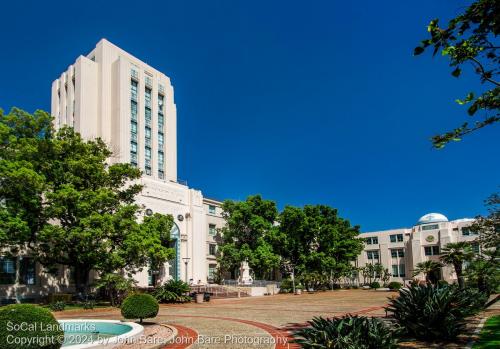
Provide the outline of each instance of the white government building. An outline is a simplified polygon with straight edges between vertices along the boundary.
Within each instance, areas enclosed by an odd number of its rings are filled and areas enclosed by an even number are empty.
[[[138,203],[144,205],[146,213],[172,214],[176,222],[172,232],[176,254],[175,259],[167,263],[158,271],[144,270],[135,276],[139,286],[146,287],[161,283],[171,278],[204,283],[212,280],[216,265],[215,255],[217,246],[214,236],[224,223],[221,213],[221,202],[203,197],[202,192],[191,188],[177,180],[177,119],[173,88],[168,77],[103,38],[90,53],[80,57],[52,83],[51,113],[55,118],[55,126],[70,125],[86,139],[101,137],[113,150],[112,163],[130,162],[145,172],[142,181],[145,190],[138,196]],[[472,221],[468,219],[449,221],[441,214],[430,214],[421,218],[414,227],[361,234],[360,238],[366,239],[365,249],[356,262],[359,266],[379,262],[392,271],[394,280],[403,282],[411,279],[411,271],[418,262],[428,259],[437,259],[440,250],[446,243],[474,239],[467,227]],[[57,276],[48,274],[28,256],[14,258],[0,257],[0,302],[6,303],[18,300],[34,300],[50,293],[74,291],[70,269],[61,266]],[[450,268],[444,268],[442,277],[446,280],[453,280],[454,276]]]
[[[439,261],[439,255],[442,249],[449,243],[463,241],[474,241],[477,237],[476,233],[470,230],[470,226],[474,220],[468,218],[449,221],[447,217],[439,213],[430,213],[421,217],[413,227],[363,233],[359,237],[365,240],[364,249],[357,259],[357,266],[362,267],[368,264],[380,263],[391,272],[391,281],[396,281],[406,284],[413,279],[412,274],[418,263],[428,260]],[[441,269],[441,273],[438,277],[448,282],[458,282],[452,266],[446,266]],[[479,253],[479,245],[473,244],[474,249]],[[417,275],[416,279],[425,279],[425,275]],[[360,275],[358,280],[362,283],[364,279]]]
[[[202,191],[190,188],[177,179],[177,118],[173,87],[167,76],[103,38],[89,54],[80,56],[52,84],[51,114],[55,117],[55,126],[70,125],[86,139],[101,137],[114,151],[110,163],[131,162],[143,171],[142,183],[145,187],[137,199],[138,204],[143,205],[147,214],[155,212],[173,215],[175,223],[172,233],[176,255],[175,259],[165,264],[161,270],[152,272],[146,268],[135,276],[139,286],[146,287],[172,278],[205,283],[212,279],[216,264],[216,243],[214,239],[218,228],[222,227],[224,221],[221,215],[221,202],[203,197]],[[69,268],[61,267],[57,278],[45,273],[40,265],[34,263],[29,257],[9,258],[4,257],[0,262],[0,297],[4,303],[16,298],[34,299],[52,292],[71,292],[73,286]]]

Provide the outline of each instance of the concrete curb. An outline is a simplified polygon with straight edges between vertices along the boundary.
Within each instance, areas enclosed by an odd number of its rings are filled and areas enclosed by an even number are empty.
[[[169,337],[165,338],[164,342],[166,343],[162,344],[159,344],[151,347],[150,349],[160,349],[165,348],[165,346],[169,344],[167,343],[171,341],[177,336],[178,332],[177,329],[175,327],[160,323],[159,325],[170,329],[172,332],[172,333]]]

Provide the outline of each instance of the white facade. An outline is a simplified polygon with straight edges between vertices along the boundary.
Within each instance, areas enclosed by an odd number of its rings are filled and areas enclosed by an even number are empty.
[[[135,275],[139,286],[144,287],[163,282],[171,278],[206,283],[215,263],[214,246],[213,228],[220,229],[224,223],[221,214],[220,201],[204,199],[201,191],[190,188],[177,180],[177,121],[173,87],[168,77],[103,38],[89,54],[79,57],[52,84],[52,95],[51,112],[55,119],[56,128],[66,125],[71,126],[86,139],[102,138],[113,152],[110,163],[132,163],[143,171],[142,183],[145,187],[136,201],[150,211],[174,216],[175,225],[172,234],[175,239],[176,258],[158,271],[151,271],[146,268]],[[16,273],[15,284],[0,283],[0,299],[24,298],[29,299],[37,298],[52,292],[67,292],[73,288],[66,267],[56,276],[45,274],[38,264],[29,286],[22,280],[24,275],[19,275],[21,257],[16,260],[8,260],[5,268]],[[11,274],[5,280],[14,280]]]
[[[418,263],[428,260],[439,261],[439,253],[449,242],[472,241],[476,239],[477,235],[469,229],[474,219],[461,219],[450,221],[442,214],[431,213],[421,217],[413,227],[363,233],[358,237],[365,240],[364,249],[357,259],[357,266],[362,267],[369,263],[371,264],[380,263],[392,273],[391,281],[397,281],[406,284],[413,279],[412,274]],[[446,266],[442,268],[440,277],[447,282],[458,282],[452,266]],[[417,275],[417,279],[425,279],[424,275]],[[361,275],[359,279],[363,283]]]

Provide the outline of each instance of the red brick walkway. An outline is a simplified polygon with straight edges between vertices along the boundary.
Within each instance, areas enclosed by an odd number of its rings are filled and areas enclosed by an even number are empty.
[[[169,349],[183,349],[188,348],[194,343],[195,343],[198,337],[198,333],[194,330],[190,328],[183,326],[175,324],[170,324],[168,325],[177,328],[177,334],[174,339],[174,343],[168,345],[164,347],[164,349],[168,348]]]

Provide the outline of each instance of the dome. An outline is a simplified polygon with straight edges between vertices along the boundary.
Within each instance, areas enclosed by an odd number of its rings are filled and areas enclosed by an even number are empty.
[[[438,213],[430,213],[423,216],[418,220],[417,225],[425,224],[430,223],[444,222],[448,222],[448,218],[442,214]]]

